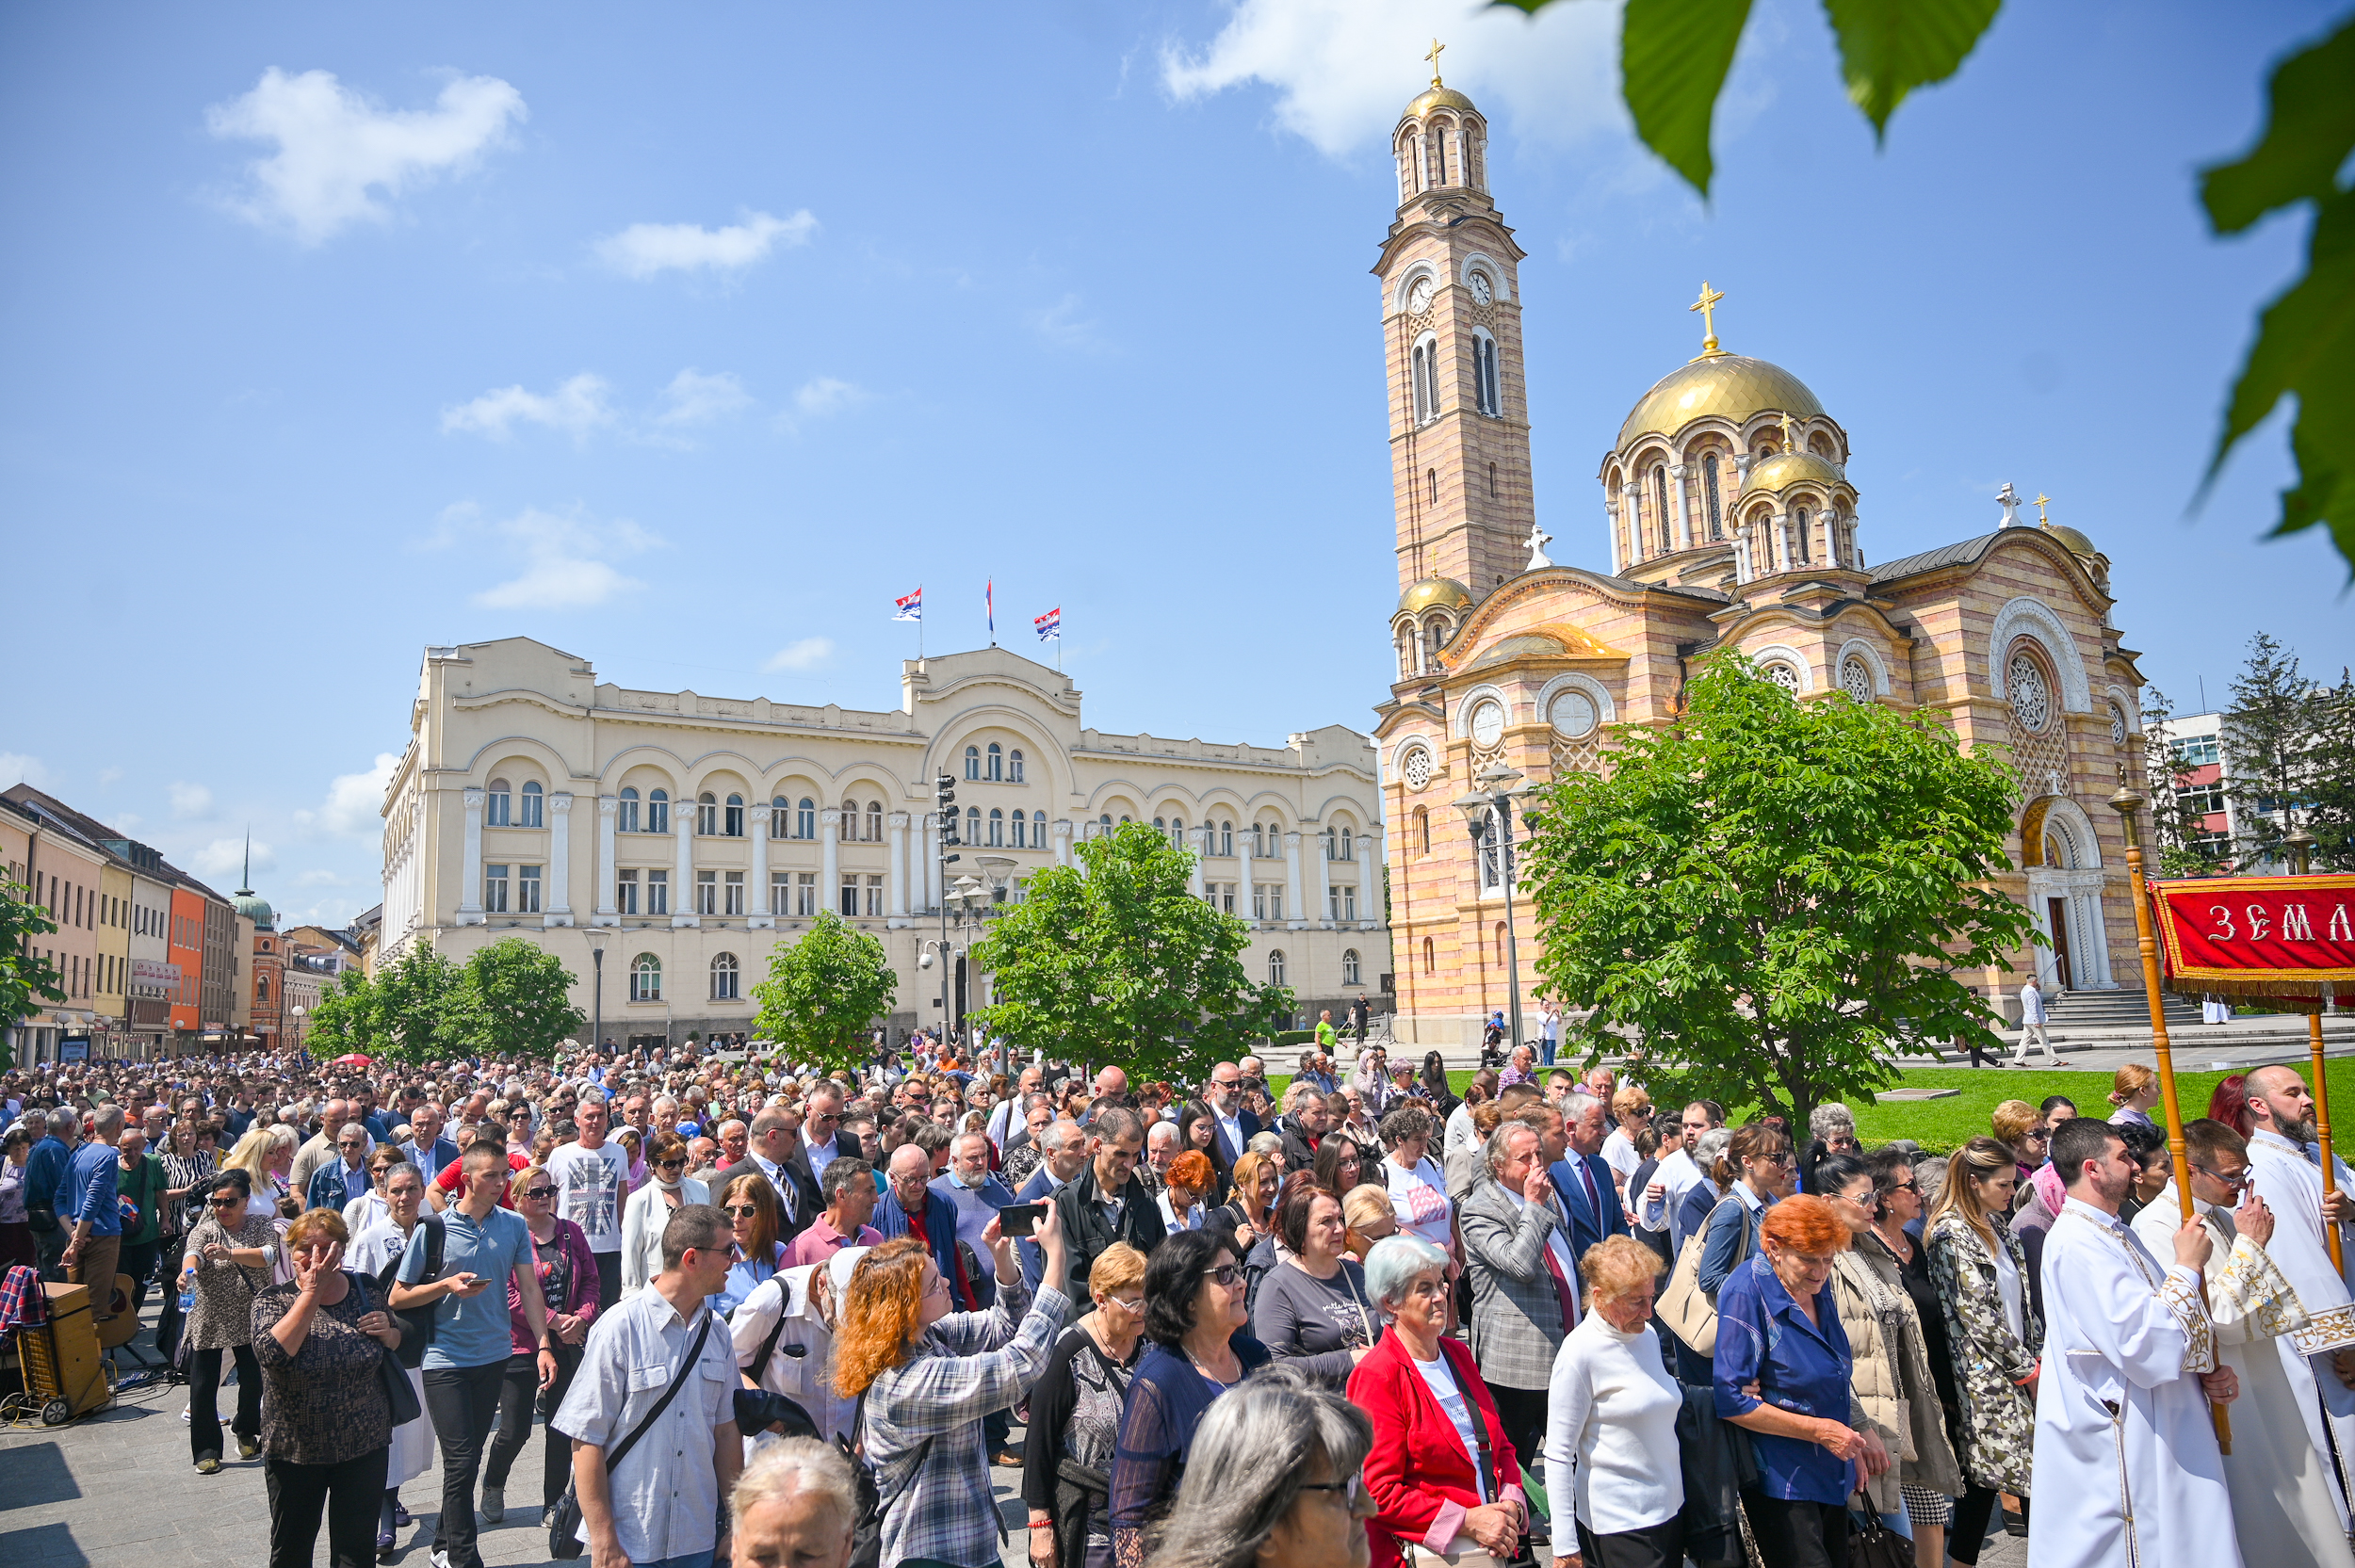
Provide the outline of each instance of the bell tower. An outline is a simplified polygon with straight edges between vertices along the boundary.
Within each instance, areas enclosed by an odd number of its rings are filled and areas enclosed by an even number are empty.
[[[1373,270],[1382,291],[1400,588],[1435,578],[1454,579],[1478,599],[1526,566],[1535,517],[1517,264],[1525,254],[1502,220],[1486,188],[1486,122],[1468,97],[1442,85],[1435,40],[1431,86],[1407,105],[1392,136],[1401,202]]]

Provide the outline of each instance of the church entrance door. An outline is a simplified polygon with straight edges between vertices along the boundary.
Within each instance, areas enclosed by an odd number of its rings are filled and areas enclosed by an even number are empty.
[[[2071,966],[2069,943],[2068,899],[2054,897],[2047,900],[2055,975],[2060,989],[2064,991],[2072,989]]]

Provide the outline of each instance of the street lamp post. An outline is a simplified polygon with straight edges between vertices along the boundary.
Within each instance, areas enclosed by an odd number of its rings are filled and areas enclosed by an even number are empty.
[[[308,1011],[300,1003],[290,1008],[290,1015],[294,1023],[295,1043],[296,1052],[299,1056],[302,1050],[301,1040],[301,1032],[302,1021]]]
[[[1465,814],[1475,848],[1475,881],[1485,876],[1479,859],[1491,833],[1495,834],[1500,879],[1504,899],[1508,975],[1508,1054],[1521,1043],[1523,1021],[1519,980],[1518,943],[1512,894],[1515,872],[1511,816],[1512,790],[1526,776],[1500,761],[1482,770],[1471,782],[1487,787],[1485,793],[1475,789],[1454,802]]]
[[[603,928],[591,928],[588,939],[593,957],[593,1035],[590,1048],[593,1053],[600,1050],[602,1045],[602,978],[603,959],[607,938]]]

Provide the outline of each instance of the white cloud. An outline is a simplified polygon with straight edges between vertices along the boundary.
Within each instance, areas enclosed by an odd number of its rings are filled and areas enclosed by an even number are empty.
[[[223,837],[213,840],[189,854],[190,867],[200,875],[214,878],[236,877],[246,866],[247,842],[243,837]],[[276,864],[273,847],[257,840],[251,845],[252,867],[256,873],[273,870]]]
[[[111,785],[124,776],[125,769],[118,766],[111,766],[101,768],[97,776],[97,782],[102,786]]]
[[[317,829],[338,836],[365,836],[380,829],[382,796],[400,759],[393,752],[379,752],[369,769],[335,776],[331,782],[322,806],[317,811],[300,810],[293,814],[296,824],[306,831]],[[305,873],[307,879],[318,873]]]
[[[290,76],[274,67],[266,70],[252,92],[206,110],[207,127],[217,138],[276,142],[277,152],[248,166],[252,187],[227,202],[231,210],[263,227],[288,229],[302,245],[317,245],[356,221],[388,221],[393,210],[375,192],[390,198],[445,173],[464,173],[483,153],[504,141],[511,122],[528,118],[523,98],[508,82],[489,76],[452,77],[429,110],[386,110],[341,85],[332,73],[315,70]]]
[[[293,881],[298,887],[341,887],[349,885],[349,879],[331,870],[316,868],[300,873]]]
[[[821,418],[866,400],[868,395],[854,384],[834,378],[821,376],[805,382],[795,394],[795,407],[804,415]]]
[[[835,651],[832,639],[822,637],[813,637],[795,641],[771,657],[763,667],[769,672],[807,671],[818,667],[827,660]]]
[[[0,779],[7,782],[1,787],[20,783],[45,790],[54,790],[59,783],[58,776],[38,757],[10,752],[0,752]]]
[[[510,437],[512,426],[518,422],[536,424],[571,434],[577,441],[585,440],[592,429],[613,423],[616,416],[608,402],[609,384],[595,374],[577,373],[545,396],[531,393],[519,384],[487,391],[466,403],[445,409],[440,422],[443,432],[470,431],[501,441]]]
[[[1520,135],[1573,139],[1624,121],[1617,89],[1617,5],[1556,4],[1535,17],[1477,0],[1238,0],[1225,27],[1199,52],[1171,45],[1161,53],[1161,84],[1181,103],[1257,81],[1276,89],[1276,121],[1334,157],[1383,142],[1405,106],[1429,81],[1423,57],[1435,30],[1448,42],[1440,62],[1449,84],[1470,94],[1494,119],[1504,108]]]
[[[782,219],[764,212],[739,212],[740,223],[709,230],[694,224],[635,224],[594,244],[599,258],[625,275],[638,279],[650,278],[669,269],[738,271],[763,259],[780,243],[789,248],[808,244],[819,225],[813,215],[804,208]]]
[[[211,816],[213,808],[213,798],[209,788],[198,784],[173,782],[168,789],[173,817],[182,820],[200,820]]]
[[[679,371],[660,395],[667,406],[654,417],[656,425],[674,428],[709,423],[747,407],[751,399],[739,379],[732,373],[704,374],[690,366]]]
[[[598,520],[580,513],[560,514],[530,507],[515,516],[488,525],[522,557],[526,568],[520,575],[475,595],[473,603],[487,608],[572,609],[593,606],[641,585],[616,569],[610,561],[639,554],[662,542],[659,538],[627,519]],[[463,531],[480,531],[484,525],[453,509],[444,514],[446,527],[453,522]]]
[[[1076,294],[1067,294],[1054,304],[1029,312],[1026,316],[1027,325],[1054,346],[1066,349],[1092,351],[1107,347],[1098,334],[1095,320],[1085,315],[1081,298]]]

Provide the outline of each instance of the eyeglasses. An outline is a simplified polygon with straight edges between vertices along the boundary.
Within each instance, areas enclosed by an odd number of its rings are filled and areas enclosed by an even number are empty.
[[[1201,1278],[1214,1281],[1223,1288],[1232,1288],[1242,1280],[1242,1270],[1240,1265],[1228,1263],[1203,1271]]]
[[[1117,1296],[1106,1297],[1103,1301],[1103,1305],[1115,1305],[1131,1314],[1143,1312],[1144,1306],[1144,1299],[1142,1295],[1132,1297],[1121,1297]]]
[[[739,1217],[748,1218],[756,1216],[759,1211],[758,1205],[752,1204],[725,1205],[723,1211],[732,1217]]]
[[[1654,1107],[1647,1106],[1634,1107],[1624,1113],[1636,1119],[1648,1120],[1653,1118],[1656,1112]]]
[[[658,1169],[678,1169],[683,1167],[686,1162],[683,1158],[667,1158],[658,1160],[655,1163]]]
[[[1354,1474],[1343,1480],[1321,1483],[1302,1483],[1300,1490],[1307,1492],[1336,1492],[1343,1494],[1345,1502],[1352,1511],[1372,1511],[1373,1505],[1362,1474]]]
[[[2188,1162],[2191,1169],[2205,1173],[2229,1188],[2237,1190],[2248,1186],[2250,1179],[2249,1172],[2245,1168],[2237,1174],[2228,1175],[2198,1162]]]
[[[1765,1154],[1755,1156],[1762,1163],[1772,1165],[1787,1166],[1793,1163],[1795,1156],[1792,1151],[1786,1150],[1781,1152]]]
[[[2041,1141],[2049,1141],[2050,1134],[2046,1129],[2038,1127],[2029,1129],[2022,1135],[2024,1140]]]
[[[214,1197],[206,1200],[206,1207],[223,1209],[238,1206],[244,1200],[235,1197]]]
[[[534,1187],[522,1191],[520,1196],[528,1199],[544,1199],[552,1197],[557,1189],[553,1185]]]
[[[1903,1182],[1894,1184],[1892,1191],[1912,1191],[1916,1192],[1920,1190],[1918,1182],[1910,1178]]]

